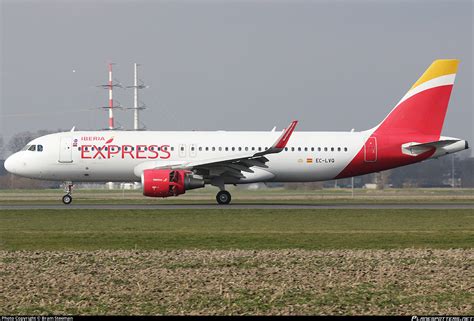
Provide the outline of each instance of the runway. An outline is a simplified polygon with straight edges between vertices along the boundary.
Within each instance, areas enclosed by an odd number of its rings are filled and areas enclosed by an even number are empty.
[[[464,204],[460,203],[455,204],[451,203],[409,204],[339,204],[266,204],[250,204],[240,203],[227,205],[207,204],[74,204],[66,205],[60,203],[56,204],[38,204],[16,205],[0,205],[0,210],[26,210],[39,209],[62,210],[87,209],[94,210],[193,210],[218,209],[222,210],[245,209],[271,209],[275,210],[282,209],[311,209],[315,210],[320,209],[474,209],[474,203],[468,203]]]

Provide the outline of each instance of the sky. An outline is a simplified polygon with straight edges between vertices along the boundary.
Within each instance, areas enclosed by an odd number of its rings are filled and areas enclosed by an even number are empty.
[[[142,121],[149,130],[270,130],[275,126],[280,130],[294,119],[300,120],[297,131],[334,131],[365,130],[379,123],[431,63],[437,58],[457,58],[461,60],[442,135],[464,138],[474,143],[473,64],[473,1],[348,1],[100,1],[42,1],[0,0],[1,22],[0,134],[7,141],[14,134],[22,131],[69,129],[75,126],[77,130],[95,130],[107,127],[107,113],[95,107],[108,105],[108,92],[96,86],[107,82],[107,62],[114,62],[114,78],[124,86],[133,84],[133,62],[141,63],[140,78],[150,87],[142,92],[140,100],[149,108],[142,115]],[[133,90],[117,89],[113,95],[122,106],[131,107],[133,103]],[[132,111],[115,111],[116,122],[125,129],[132,129]]]

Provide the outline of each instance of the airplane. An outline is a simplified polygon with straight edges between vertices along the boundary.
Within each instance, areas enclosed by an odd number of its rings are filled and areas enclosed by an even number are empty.
[[[230,204],[232,195],[224,188],[229,184],[245,184],[259,182],[310,182],[346,178],[390,169],[415,163],[468,149],[469,145],[466,140],[441,135],[443,125],[459,62],[455,59],[443,59],[434,61],[381,123],[370,129],[358,132],[296,132],[297,121],[293,121],[283,132],[217,131],[78,131],[62,132],[43,136],[31,141],[20,151],[10,156],[4,164],[7,171],[20,176],[45,180],[64,181],[66,194],[61,198],[64,204],[71,204],[73,182],[141,182],[144,196],[164,198],[183,194],[188,190],[201,188],[209,184],[219,188],[216,198],[218,204]]]

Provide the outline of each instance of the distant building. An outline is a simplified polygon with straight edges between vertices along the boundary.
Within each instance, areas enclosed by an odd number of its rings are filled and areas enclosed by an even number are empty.
[[[366,183],[363,187],[363,188],[368,189],[373,189],[373,190],[377,189],[377,184],[373,183]]]

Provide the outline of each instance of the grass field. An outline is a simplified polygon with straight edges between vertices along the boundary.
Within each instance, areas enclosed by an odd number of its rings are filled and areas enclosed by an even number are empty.
[[[416,209],[390,210],[362,210],[340,209],[320,210],[239,210],[218,209],[214,210],[181,210],[163,211],[141,210],[54,210],[0,211],[0,231],[2,236],[0,249],[9,250],[72,250],[121,249],[279,249],[291,248],[312,249],[357,249],[430,248],[470,248],[474,243],[474,212],[469,209],[431,210]]]
[[[259,210],[217,209],[213,210],[174,210],[170,211],[134,210],[0,210],[0,314],[177,314],[262,315],[269,314],[300,315],[323,314],[340,314],[469,315],[474,313],[474,290],[472,286],[474,269],[474,212],[470,209],[428,210],[423,209],[383,210],[320,209],[310,210]]]

